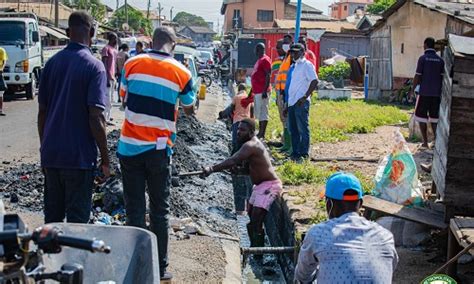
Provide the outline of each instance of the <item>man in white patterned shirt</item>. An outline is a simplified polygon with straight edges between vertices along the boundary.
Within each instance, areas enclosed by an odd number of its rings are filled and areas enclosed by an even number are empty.
[[[307,233],[302,244],[295,273],[295,279],[301,283],[310,283],[316,280],[318,284],[331,283],[379,283],[383,284],[392,282],[392,275],[398,262],[398,256],[395,249],[393,236],[391,232],[359,215],[359,210],[362,204],[363,191],[360,182],[354,175],[345,173],[336,173],[328,179],[326,186],[326,208],[330,220],[313,226]]]

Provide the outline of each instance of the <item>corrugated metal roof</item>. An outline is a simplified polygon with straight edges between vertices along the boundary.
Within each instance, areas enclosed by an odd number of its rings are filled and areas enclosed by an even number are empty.
[[[445,2],[436,0],[413,0],[414,3],[425,7],[431,10],[446,14],[465,22],[470,24],[474,24],[474,3]],[[382,14],[382,19],[376,22],[376,24],[372,27],[375,29],[381,26],[385,21],[389,17],[409,1],[410,0],[398,0],[388,9]]]
[[[306,4],[302,3],[302,12],[322,14],[324,12],[311,6]],[[288,5],[292,6],[297,7],[297,3],[295,2],[291,2],[286,5]]]
[[[215,34],[217,33],[208,27],[200,26],[187,26],[180,30],[182,31],[186,28],[188,28],[195,33],[200,34]]]
[[[449,36],[449,43],[451,47],[454,52],[463,54],[468,55],[474,55],[474,38],[459,36],[451,34]]]
[[[66,35],[66,34],[61,33],[58,31],[52,28],[45,26],[40,25],[39,27],[40,33],[45,33],[53,36],[58,39],[68,39],[68,37]]]
[[[355,25],[351,23],[343,21],[301,21],[301,29],[322,29],[331,32],[338,33],[344,30],[355,30]],[[295,20],[282,20],[276,19],[274,22],[274,26],[278,28],[285,29],[291,29],[295,28]]]

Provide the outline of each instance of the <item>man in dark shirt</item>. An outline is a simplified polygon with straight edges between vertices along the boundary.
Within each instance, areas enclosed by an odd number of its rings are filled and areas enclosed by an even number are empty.
[[[436,135],[436,131],[439,114],[439,110],[441,101],[441,97],[442,83],[444,71],[444,62],[442,58],[436,54],[434,47],[435,45],[435,40],[429,36],[424,42],[425,53],[419,59],[417,65],[416,74],[413,81],[413,89],[420,85],[419,94],[417,100],[415,114],[415,120],[419,123],[423,138],[423,147],[428,147],[427,123],[430,122],[434,134]]]
[[[110,175],[106,136],[105,121],[103,112],[107,102],[107,75],[103,64],[93,56],[89,48],[94,31],[92,17],[85,12],[79,11],[71,14],[68,21],[69,25],[67,32],[70,39],[68,46],[50,59],[46,64],[41,77],[38,100],[39,101],[38,128],[41,145],[41,163],[45,176],[45,186],[44,203],[45,223],[56,222],[62,222],[65,216],[68,222],[85,223],[89,221],[93,183],[97,157],[97,146],[101,155],[101,170],[105,179]]]

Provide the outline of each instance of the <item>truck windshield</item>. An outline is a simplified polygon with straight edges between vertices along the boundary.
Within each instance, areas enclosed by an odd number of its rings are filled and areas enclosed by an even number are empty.
[[[25,24],[24,22],[14,21],[0,21],[0,45],[11,45],[24,44],[25,40]]]

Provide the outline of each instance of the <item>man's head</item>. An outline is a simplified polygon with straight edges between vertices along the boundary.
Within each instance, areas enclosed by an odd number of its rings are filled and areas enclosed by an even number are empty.
[[[128,52],[129,50],[129,46],[125,43],[124,43],[120,45],[119,50],[121,51]]]
[[[94,26],[94,21],[92,17],[85,11],[74,11],[70,16],[68,20],[68,27],[66,31],[67,35],[72,42],[76,42],[81,43],[87,45],[91,45],[91,40],[95,33]]]
[[[260,58],[264,56],[263,55],[265,54],[265,44],[263,43],[258,43],[255,48],[255,53],[259,59]]]
[[[255,122],[253,119],[247,118],[241,121],[240,121],[237,132],[237,139],[240,144],[243,144],[252,139],[255,135]]]
[[[117,34],[113,33],[109,33],[107,37],[108,41],[108,43],[109,45],[114,47],[117,46],[118,41],[118,37]]]
[[[244,83],[240,83],[238,86],[238,92],[246,91],[246,85]]]
[[[143,43],[140,41],[139,40],[136,44],[135,49],[137,54],[142,53],[143,51]]]
[[[302,36],[300,38],[299,36],[298,43],[300,43],[304,48],[304,50],[307,50],[307,41],[306,37]]]
[[[286,51],[283,48],[283,40],[278,40],[276,45],[276,49],[279,57],[284,56],[286,55]]]
[[[174,50],[176,43],[176,35],[174,31],[168,27],[160,27],[156,29],[155,30],[153,36],[153,48],[156,50],[162,51],[168,53],[172,53]]]
[[[289,34],[285,34],[283,38],[282,48],[284,51],[284,52],[288,54],[289,51],[292,43],[293,41],[293,37]]]
[[[353,174],[341,172],[338,172],[327,179],[325,194],[326,200],[326,208],[329,218],[337,218],[344,214],[352,212],[358,212],[362,204],[363,191],[360,182]]]
[[[305,51],[303,45],[299,43],[295,43],[297,44],[293,44],[290,49],[290,53],[292,61],[296,62],[298,60],[304,56]]]
[[[434,49],[435,47],[435,39],[431,37],[429,37],[424,40],[424,47],[425,51],[427,49]]]

